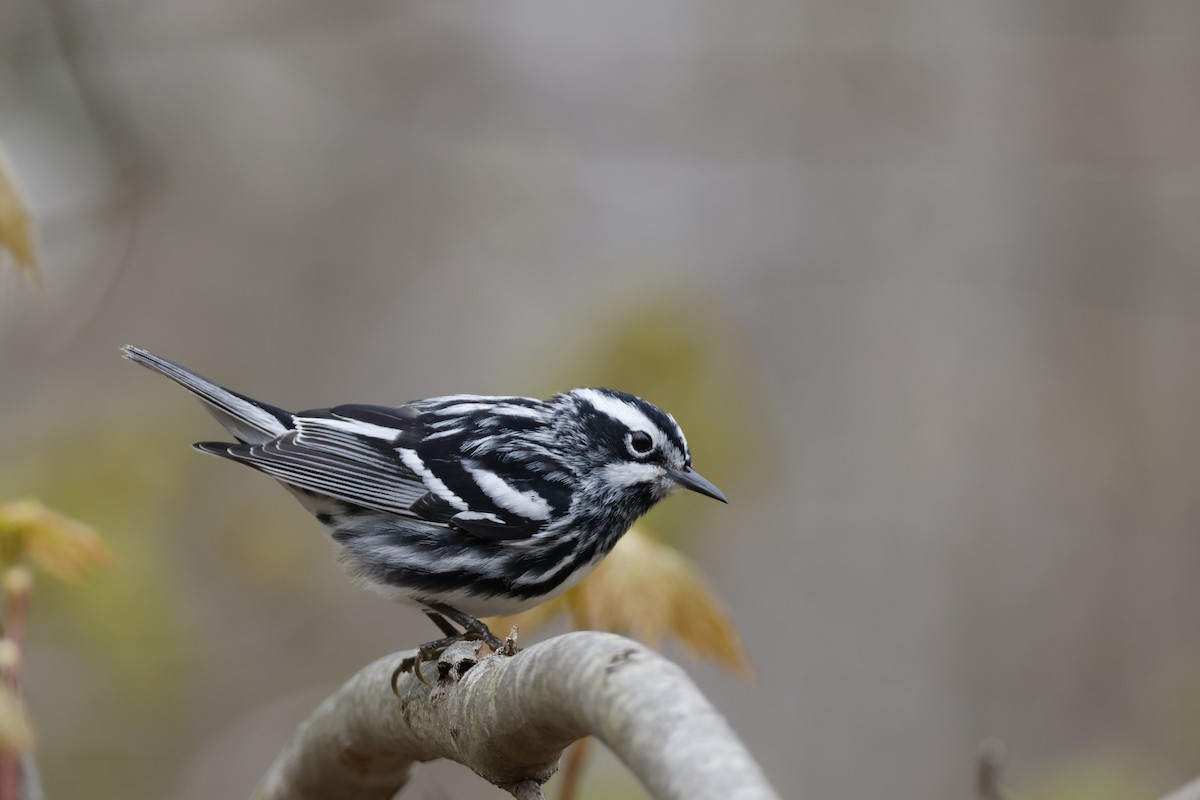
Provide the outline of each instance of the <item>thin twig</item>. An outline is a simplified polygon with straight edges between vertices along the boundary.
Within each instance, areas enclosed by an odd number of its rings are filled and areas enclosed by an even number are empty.
[[[575,800],[580,786],[590,753],[592,738],[588,737],[575,742],[568,751],[563,769],[558,800]]]
[[[16,703],[20,703],[22,695],[22,664],[29,606],[32,584],[32,574],[27,566],[17,565],[6,569],[2,578],[4,601],[4,652],[0,664],[0,672],[5,687]],[[6,750],[0,754],[0,800],[20,800],[22,777],[22,753],[15,750]]]
[[[90,324],[106,305],[132,259],[138,232],[140,211],[148,190],[157,183],[161,170],[158,157],[141,132],[112,75],[107,49],[89,8],[83,0],[44,0],[50,22],[50,27],[66,70],[72,80],[101,147],[113,167],[116,181],[103,211],[111,216],[120,238],[115,241],[116,267],[99,291],[90,293],[90,308],[75,314],[72,329],[62,339],[69,342]]]
[[[32,752],[25,752],[21,760],[21,782],[19,800],[44,800],[44,793],[36,761]]]
[[[22,696],[22,662],[23,658],[26,621],[29,603],[27,594],[14,595],[5,593],[5,634],[0,643],[2,650],[0,657],[0,676],[5,687],[14,699],[19,701]]]
[[[991,739],[980,744],[976,762],[975,783],[975,795],[978,800],[1006,800],[1006,795],[1003,789],[1003,776],[1006,759],[1006,749],[1002,741]]]

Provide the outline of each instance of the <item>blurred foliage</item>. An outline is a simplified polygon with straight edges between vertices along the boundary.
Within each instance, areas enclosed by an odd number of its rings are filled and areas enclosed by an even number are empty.
[[[157,716],[179,691],[179,679],[186,660],[186,634],[179,629],[167,547],[173,504],[185,486],[182,457],[155,444],[166,439],[150,419],[140,416],[106,420],[89,418],[76,426],[63,426],[4,464],[0,486],[43,498],[56,507],[84,516],[105,533],[120,568],[95,575],[90,582],[86,604],[49,583],[39,597],[35,613],[45,612],[51,625],[66,619],[87,643],[87,652],[101,661],[125,715],[140,709]],[[77,575],[86,563],[103,563],[112,559],[81,530],[60,520],[42,521],[48,529],[59,525],[60,538],[37,535],[39,561],[67,577]],[[9,507],[24,515],[34,514],[37,506],[13,504]]]
[[[4,257],[6,251],[10,254],[19,272],[35,284],[40,284],[41,277],[34,245],[32,218],[20,196],[11,168],[2,148],[0,148],[0,260]]]
[[[1179,759],[1193,771],[1200,772],[1200,664],[1195,664],[1191,672],[1184,679],[1173,684],[1155,700],[1150,711],[1151,720],[1161,724],[1163,741],[1169,742]]]
[[[186,460],[191,451],[176,445],[169,421],[137,413],[105,414],[103,406],[92,404],[87,415],[59,416],[55,425],[10,452],[0,468],[0,485],[6,494],[36,496],[63,512],[85,518],[105,535],[115,567],[90,575],[84,601],[78,590],[50,580],[40,585],[32,609],[26,697],[45,742],[53,738],[56,746],[40,750],[40,762],[48,796],[85,790],[97,796],[163,796],[165,775],[145,768],[147,759],[178,758],[173,750],[186,744],[180,737],[163,737],[163,731],[177,728],[192,708],[191,689],[198,679],[196,650],[181,607],[180,568],[171,562],[180,536],[180,507],[187,497]],[[80,532],[67,526],[69,546],[45,549],[43,560],[69,576],[97,554]]]
[[[1133,798],[1152,798],[1160,796],[1171,786],[1164,782],[1166,771],[1135,749],[1114,747],[1057,763],[1046,772],[1014,790],[1012,796],[1021,800],[1129,800]]]
[[[639,286],[638,301],[625,296],[594,305],[593,319],[573,319],[566,328],[600,332],[596,339],[584,343],[563,341],[564,353],[547,360],[553,382],[543,388],[542,395],[574,386],[604,386],[631,392],[667,410],[685,431],[697,470],[724,490],[736,505],[740,487],[766,488],[775,461],[769,445],[765,391],[750,366],[758,362],[729,317],[722,313],[720,298],[692,294],[665,283],[657,287]],[[566,615],[575,629],[612,631],[658,647],[667,636],[674,637],[697,658],[711,660],[747,680],[755,674],[736,628],[694,563],[639,525],[629,531],[594,572],[562,596],[515,617],[489,622],[498,631],[515,623],[528,632]],[[681,546],[710,519],[732,520],[725,506],[685,492],[682,497],[657,505],[648,516],[672,543]],[[583,785],[580,781],[590,753],[583,741],[575,745],[558,785],[560,798],[644,796],[636,785],[614,794],[611,773]]]
[[[19,795],[21,783],[34,780],[21,762],[20,754],[32,749],[34,741],[33,729],[22,702],[25,646],[31,592],[34,582],[32,565],[62,580],[76,583],[97,568],[113,566],[115,559],[98,533],[87,525],[46,507],[36,500],[0,503],[0,571],[3,587],[3,636],[0,640],[0,675],[3,679],[0,696],[0,792],[5,798]]]
[[[212,516],[203,520],[207,529],[205,546],[220,558],[222,567],[237,577],[243,586],[268,594],[280,603],[317,602],[325,584],[314,580],[314,575],[322,572],[334,550],[316,539],[320,529],[313,519],[287,496],[266,480],[252,484],[245,498],[239,495],[227,499],[228,507],[215,509]],[[310,545],[299,544],[297,539],[309,539]]]
[[[47,508],[37,501],[26,500],[0,504],[0,567],[7,568],[24,563],[27,559],[53,576],[71,582],[80,582],[91,569],[113,565],[115,560],[104,541],[95,530],[85,524]]]
[[[7,687],[0,684],[0,750],[7,752],[25,752],[31,750],[34,744],[34,735],[24,708]]]
[[[771,411],[766,404],[766,387],[752,366],[758,362],[752,348],[722,307],[721,297],[692,294],[673,284],[639,288],[640,301],[624,296],[596,303],[593,318],[569,323],[584,330],[599,332],[594,340],[548,359],[549,392],[576,386],[606,386],[638,395],[670,412],[685,432],[698,471],[730,496],[731,508],[750,501],[746,494],[768,490],[778,460],[769,434]],[[691,496],[662,503],[651,512],[655,530],[677,545],[711,518],[732,521],[732,513],[713,501]]]
[[[755,363],[750,347],[729,317],[721,311],[721,298],[680,291],[678,286],[640,287],[640,301],[599,302],[592,313],[598,318],[572,321],[573,328],[601,332],[591,342],[566,344],[570,351],[547,359],[554,384],[544,387],[545,394],[572,386],[605,386],[632,392],[671,412],[684,430],[698,471],[723,488],[736,505],[738,495],[728,487],[760,481],[769,473],[774,460],[769,444],[765,392],[750,366]],[[735,627],[694,564],[675,549],[659,542],[642,527],[634,527],[590,576],[560,598],[511,619],[526,629],[535,628],[566,614],[576,628],[619,632],[656,646],[667,636],[674,636],[696,656],[713,660],[744,677],[753,674]],[[651,511],[654,533],[662,532],[674,545],[681,545],[711,517],[731,521],[726,506],[684,492]]]
[[[582,582],[558,598],[516,616],[493,621],[495,630],[505,630],[514,623],[527,630],[540,627],[562,615],[568,616],[575,629],[608,631],[630,636],[653,647],[659,647],[666,636],[673,636],[698,658],[711,660],[747,679],[754,673],[738,633],[724,608],[693,563],[677,550],[659,542],[636,525],[620,540],[610,555]]]

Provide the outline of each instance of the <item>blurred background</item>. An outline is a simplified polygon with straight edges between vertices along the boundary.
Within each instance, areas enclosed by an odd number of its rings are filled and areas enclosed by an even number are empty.
[[[648,526],[696,561],[727,605],[759,672],[749,685],[668,645],[748,744],[782,797],[967,797],[979,742],[994,736],[1008,744],[1008,786],[1026,799],[1157,797],[1200,770],[1200,357],[1200,5],[1184,0],[834,0],[640,3],[178,2],[19,0],[0,5],[0,138],[40,226],[41,292],[0,271],[0,498],[36,497],[99,528],[121,563],[79,586],[38,583],[30,626],[27,690],[48,797],[201,798],[246,796],[307,712],[363,664],[434,634],[424,617],[356,589],[343,576],[318,525],[269,480],[189,449],[221,432],[188,394],[117,357],[120,344],[137,343],[255,397],[296,409],[353,401],[389,403],[449,392],[548,394],[577,385],[615,385],[670,408],[688,433],[698,469],[727,492],[731,505],[677,497],[649,515]],[[412,797],[502,797],[459,767],[421,766]],[[589,768],[586,798],[644,797],[618,766],[603,758]]]

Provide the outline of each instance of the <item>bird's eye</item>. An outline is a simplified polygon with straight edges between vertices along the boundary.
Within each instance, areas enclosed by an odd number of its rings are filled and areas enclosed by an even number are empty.
[[[627,439],[627,443],[630,450],[634,455],[645,455],[649,453],[653,450],[653,441],[650,435],[643,431],[635,431],[630,433]]]

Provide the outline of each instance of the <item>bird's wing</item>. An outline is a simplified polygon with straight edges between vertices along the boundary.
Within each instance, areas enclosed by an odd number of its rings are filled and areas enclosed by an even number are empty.
[[[538,400],[521,397],[493,397],[457,396],[421,401],[423,434],[415,444],[398,450],[401,460],[414,474],[420,475],[431,490],[412,509],[423,518],[447,523],[480,538],[495,540],[518,540],[536,536],[569,511],[576,476],[562,463],[561,458],[538,434],[544,430],[551,418]]]
[[[404,516],[416,516],[410,506],[429,490],[419,477],[406,468],[397,458],[396,447],[416,442],[420,436],[419,413],[408,407],[391,408],[380,406],[346,405],[330,409],[304,412],[294,416],[295,429],[260,444],[235,444],[205,441],[196,445],[198,449],[249,465],[291,486],[340,500],[361,507]]]
[[[503,480],[487,461],[464,457],[463,446],[472,426],[462,426],[449,435],[445,429],[431,431],[419,411],[408,405],[397,408],[348,404],[327,410],[304,412],[295,416],[296,429],[262,444],[199,443],[198,448],[254,467],[289,485],[365,508],[452,526],[477,537],[493,540],[527,539],[542,530],[555,511],[570,501],[556,486],[549,499],[526,486],[526,472],[517,464],[505,464]]]

